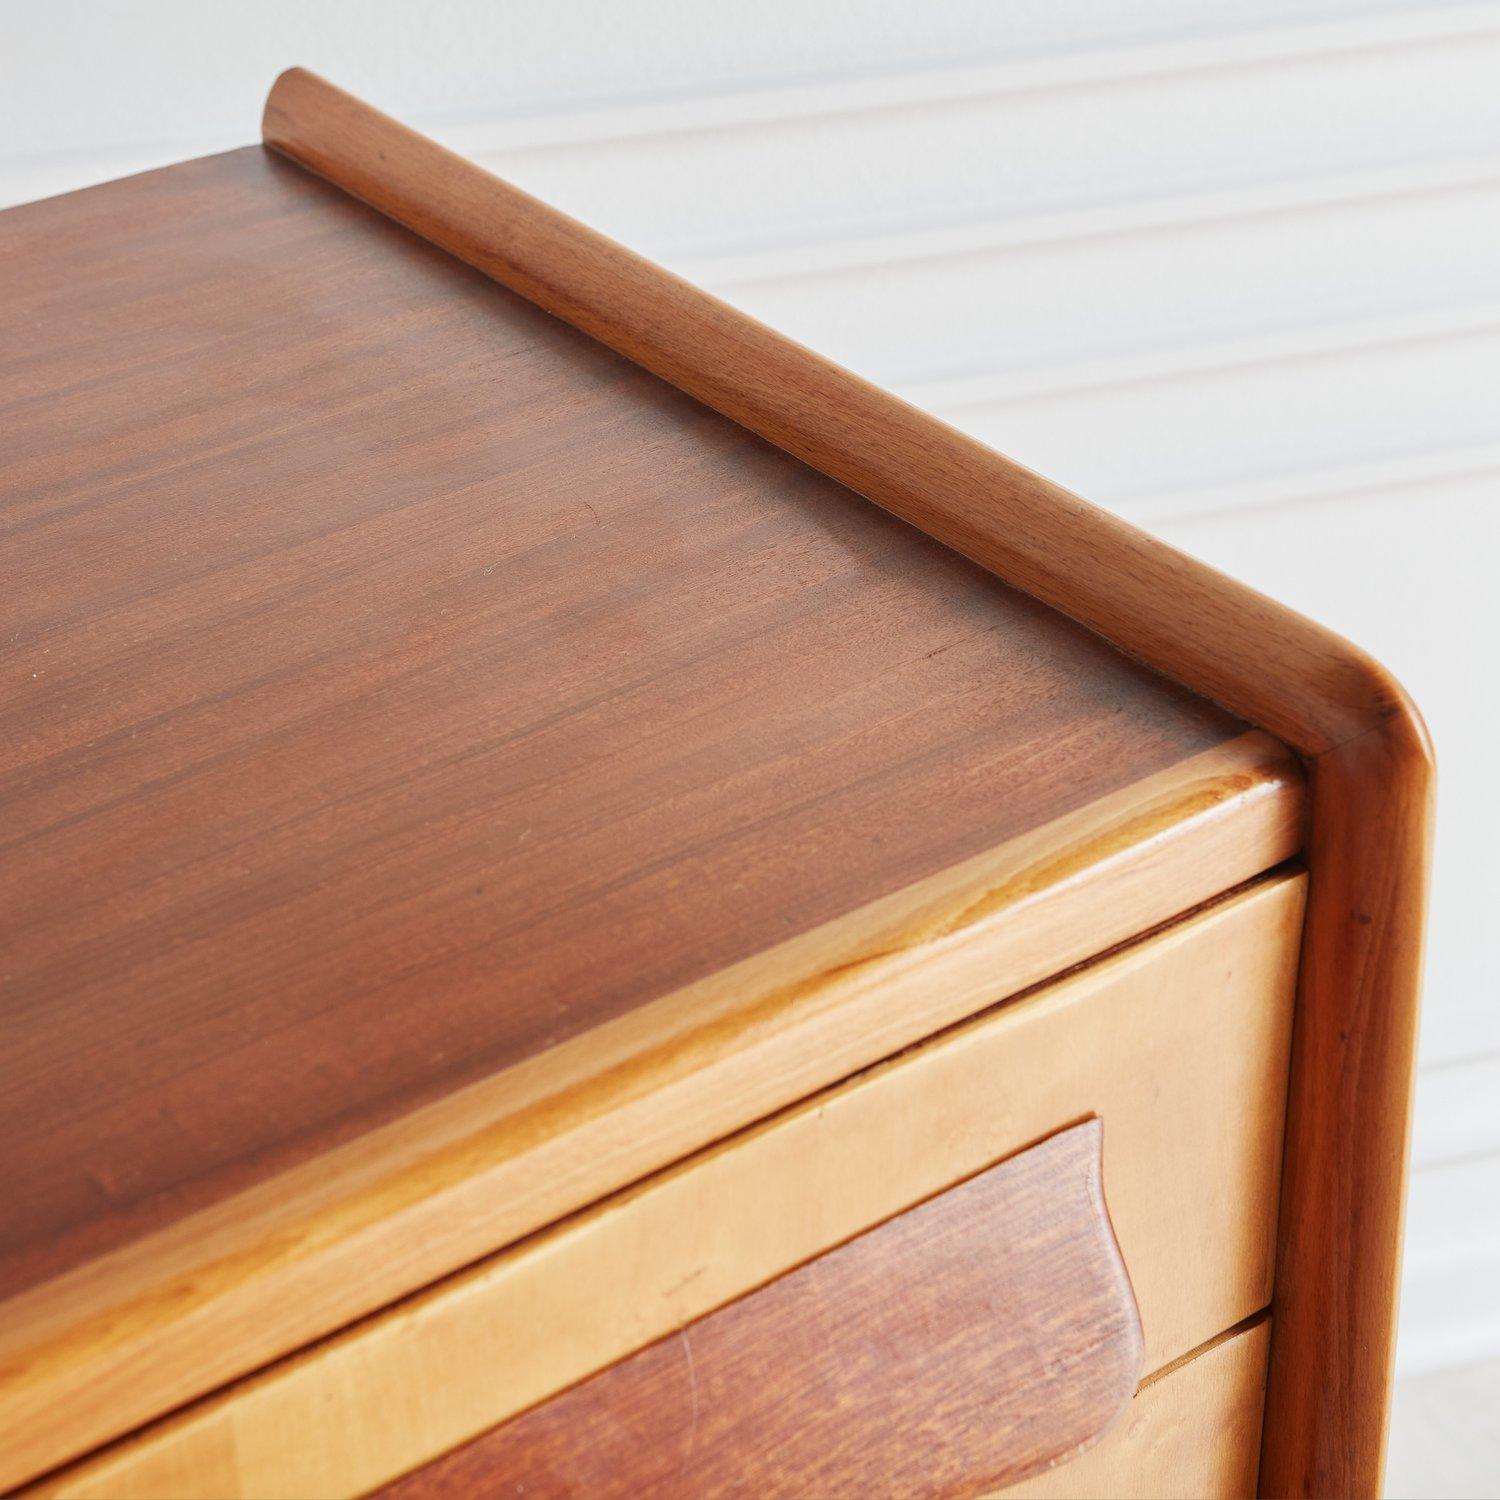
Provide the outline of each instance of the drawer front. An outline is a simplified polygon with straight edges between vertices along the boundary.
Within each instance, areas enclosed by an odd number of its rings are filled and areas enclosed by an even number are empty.
[[[381,1492],[385,1500],[442,1500],[512,1491],[542,1500],[757,1496],[766,1500],[882,1494],[966,1497],[1046,1468],[1095,1441],[1131,1399],[1141,1372],[1141,1327],[1101,1193],[1098,1120],[1067,1129],[613,1366]]]
[[[1105,1196],[1142,1319],[1145,1370],[1156,1371],[1264,1307],[1270,1298],[1286,1068],[1305,876],[1275,876],[1147,940],[997,1009],[666,1171],[579,1216],[81,1462],[36,1491],[84,1496],[361,1494],[393,1480],[1068,1125],[1094,1115],[1103,1123]]]
[[[1120,1420],[1098,1444],[1070,1462],[999,1492],[1008,1500],[1076,1500],[1080,1496],[1109,1496],[1116,1500],[1247,1500],[1256,1494],[1270,1326],[1267,1320],[1222,1339],[1188,1362],[1143,1385]]]

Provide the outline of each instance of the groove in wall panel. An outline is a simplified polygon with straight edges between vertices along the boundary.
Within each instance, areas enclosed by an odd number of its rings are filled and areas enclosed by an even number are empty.
[[[1500,150],[1500,127],[1490,103],[1500,52],[1500,24],[1469,34],[1299,57],[1292,42],[1285,53],[1262,59],[1247,45],[1245,62],[1194,67],[1142,70],[1140,76],[1083,80],[1077,86],[918,102],[839,113],[757,118],[731,128],[695,128],[689,108],[679,107],[680,130],[527,150],[505,150],[501,122],[491,143],[473,126],[451,136],[452,144],[498,174],[658,259],[703,255],[836,235],[886,233],[933,223],[959,225],[1027,213],[1396,164]],[[639,195],[629,185],[646,179],[679,185],[672,194]]]
[[[751,313],[883,383],[1007,375],[1018,390],[1068,379],[1049,375],[1052,366],[1149,359],[1154,351],[1281,337],[1441,318],[1484,320],[1500,299],[1500,273],[1488,251],[1500,222],[1500,160],[1496,156],[1493,178],[1423,191],[1382,192],[1344,202],[1308,199],[1258,211],[1270,195],[1214,194],[1194,220],[1190,204],[1161,205],[1153,223],[1152,204],[1140,205],[1138,229],[1090,234],[1086,224],[1031,244],[968,247],[960,234],[949,252],[936,232],[903,254],[898,240],[888,261],[861,266],[855,257],[874,258],[879,244],[850,246],[850,263],[841,261],[837,247],[808,246],[809,255],[829,255],[817,274],[798,275],[792,250],[775,276],[736,283],[735,263],[693,262],[675,268]],[[1104,222],[1130,224],[1124,213]]]
[[[1500,362],[1500,328],[1454,328],[1423,338],[1162,375],[1149,379],[966,407],[937,408],[943,419],[1027,465],[1128,514],[1132,502],[1192,488],[1250,482],[1286,471],[1389,458],[1398,462],[1408,452],[1487,446],[1500,439],[1491,391]],[[1315,599],[1302,607],[1323,614]]]

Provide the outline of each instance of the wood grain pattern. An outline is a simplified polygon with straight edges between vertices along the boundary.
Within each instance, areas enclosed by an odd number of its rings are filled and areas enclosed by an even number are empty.
[[[1105,1193],[1142,1319],[1147,1368],[1160,1369],[1265,1305],[1271,1296],[1286,1070],[1306,877],[1284,874],[804,1102],[501,1254],[126,1439],[26,1492],[26,1500],[161,1500],[174,1495],[242,1500],[360,1494],[389,1481],[1075,1119],[1096,1111],[1106,1124]]]
[[[1313,890],[1293,1096],[1283,1270],[1290,1303],[1276,1321],[1264,1479],[1272,1494],[1378,1494],[1394,1348],[1395,1302],[1430,836],[1433,754],[1418,713],[1391,675],[1347,642],[1105,513],[793,343],[299,69],[279,79],[266,105],[267,142],[648,368],[1174,678],[1278,736],[1315,766]]]
[[[1004,1490],[1005,1500],[1077,1500],[1081,1497],[1108,1496],[1113,1500],[1246,1500],[1256,1494],[1271,1323],[1265,1321],[1214,1342],[1188,1362],[1167,1372],[1154,1373],[1142,1386],[1124,1416],[1100,1443],[1069,1463]]]
[[[0,904],[6,920],[0,1115],[9,1148],[0,1166],[0,1484],[15,1483],[322,1335],[926,1034],[1255,875],[1299,847],[1300,773],[1284,752],[831,482],[276,156],[255,147],[0,216],[4,402],[0,753]],[[924,964],[935,976],[912,1005],[903,987]]]
[[[1380,1494],[1388,1419],[1416,1050],[1416,1019],[1432,830],[1431,749],[1420,721],[1397,716],[1317,759],[1312,766],[1311,884],[1290,1084],[1276,1300],[1261,1486],[1266,1495]]]
[[[886,1496],[964,1497],[1026,1477],[1089,1446],[1113,1422],[1134,1391],[1142,1369],[1140,1328],[1128,1277],[1110,1229],[1100,1172],[1101,1126],[1097,1120],[1067,1129],[633,1356],[380,1492],[392,1500],[431,1500],[496,1492],[503,1486],[538,1497],[712,1496],[850,1497],[868,1494],[874,1475]]]
[[[4,639],[15,690],[0,734],[7,950],[0,1292],[14,1292],[334,1140],[504,1067],[1219,743],[1239,730],[943,549],[281,161],[254,149],[6,214],[8,376],[23,408],[7,430]]]

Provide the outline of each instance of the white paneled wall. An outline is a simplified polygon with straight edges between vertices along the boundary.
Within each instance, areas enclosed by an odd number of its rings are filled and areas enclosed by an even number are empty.
[[[1443,777],[1402,1360],[1413,1371],[1500,1352],[1500,961],[1489,924],[1500,909],[1500,794],[1489,762],[1500,737],[1500,591],[1500,5],[1281,0],[762,0],[750,7],[689,0],[401,3],[391,0],[6,4],[0,0],[0,202],[15,202],[256,138],[259,101],[280,66],[304,62],[983,439],[1359,639],[1404,677],[1433,724]]]

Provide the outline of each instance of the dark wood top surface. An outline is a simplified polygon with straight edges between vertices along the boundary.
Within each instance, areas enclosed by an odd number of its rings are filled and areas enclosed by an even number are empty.
[[[1156,678],[1035,602],[258,146],[0,214],[0,1027],[0,1295],[27,1286],[422,1103],[1234,736],[1243,726]]]

